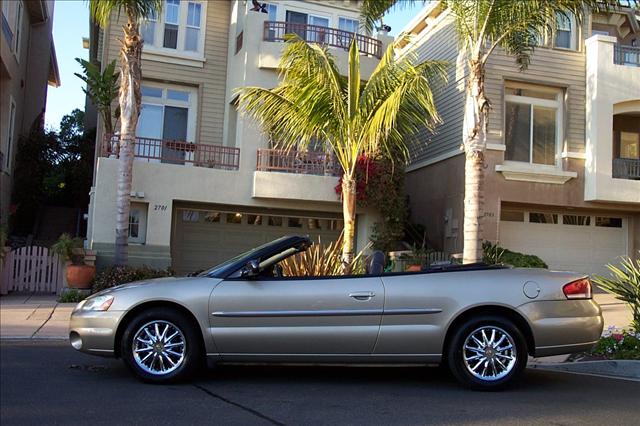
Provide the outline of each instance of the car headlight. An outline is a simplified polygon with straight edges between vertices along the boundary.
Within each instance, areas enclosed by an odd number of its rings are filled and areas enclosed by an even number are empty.
[[[86,299],[78,304],[75,309],[77,311],[105,311],[109,309],[114,300],[114,296],[108,295],[104,295]]]

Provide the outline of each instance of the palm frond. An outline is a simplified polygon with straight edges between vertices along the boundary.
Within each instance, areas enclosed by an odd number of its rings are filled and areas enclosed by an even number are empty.
[[[129,15],[142,19],[151,15],[157,15],[162,9],[164,2],[163,0],[88,0],[90,14],[92,18],[100,27],[105,28],[109,23],[112,13],[116,13],[118,16],[123,12]]]

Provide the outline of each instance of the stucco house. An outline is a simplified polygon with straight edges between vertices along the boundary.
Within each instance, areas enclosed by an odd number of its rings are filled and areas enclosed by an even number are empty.
[[[61,85],[52,33],[54,6],[54,0],[36,0],[28,1],[16,0],[14,1],[2,1],[1,7],[0,58],[0,224],[6,224],[8,219],[16,151],[19,137],[29,132],[36,119],[44,120],[48,84],[55,87]]]
[[[198,0],[166,0],[162,13],[148,18],[142,29],[145,42],[142,58],[142,110],[138,125],[131,197],[129,263],[163,268],[170,266],[179,273],[187,273],[211,266],[234,255],[285,234],[300,233],[321,236],[325,241],[337,238],[342,228],[341,204],[334,188],[338,181],[335,165],[326,153],[319,151],[287,153],[273,149],[273,145],[254,122],[238,113],[235,89],[245,86],[275,87],[278,81],[278,68],[285,33],[295,32],[308,41],[326,43],[346,75],[347,49],[358,28],[359,8],[357,0],[268,1],[263,10],[254,10],[253,2],[242,0],[209,2]],[[103,133],[98,122],[98,151],[88,219],[88,245],[98,251],[98,266],[108,265],[113,259],[115,235],[115,210],[117,161],[113,139]],[[118,57],[122,23],[114,16],[109,27],[97,33],[96,59],[104,66]],[[391,39],[385,33],[375,37],[358,34],[363,76],[368,78]],[[361,248],[368,239],[376,216],[371,212],[361,211],[357,218],[357,240]]]
[[[539,255],[550,267],[594,273],[606,273],[604,265],[623,255],[639,256],[640,244],[640,37],[638,12],[625,8],[609,14],[593,14],[579,26],[575,19],[563,19],[554,33],[547,35],[533,54],[528,70],[520,72],[513,58],[498,50],[492,54],[486,69],[487,96],[491,102],[486,158],[483,226],[485,239],[512,250]],[[441,59],[449,62],[448,83],[437,95],[437,105],[444,121],[434,133],[421,135],[420,142],[414,146],[406,179],[414,221],[427,225],[429,241],[440,249],[452,253],[461,252],[463,242],[464,156],[461,149],[466,72],[451,17],[439,2],[432,2],[405,27],[404,32],[413,36],[398,52],[414,51],[422,59]]]

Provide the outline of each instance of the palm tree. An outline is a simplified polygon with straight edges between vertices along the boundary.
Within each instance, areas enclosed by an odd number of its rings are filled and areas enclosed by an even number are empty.
[[[140,21],[146,17],[161,12],[163,0],[89,0],[90,13],[95,22],[104,28],[108,25],[112,14],[124,12],[128,22],[123,26],[124,36],[121,42],[120,83],[119,104],[121,113],[119,161],[116,205],[117,203],[115,254],[115,265],[124,265],[128,264],[128,234],[130,203],[130,199],[136,130],[141,104],[140,84],[141,80],[141,57],[143,42],[139,29]]]
[[[367,81],[361,81],[358,47],[354,40],[349,48],[348,77],[340,75],[335,59],[324,46],[306,43],[295,35],[289,35],[280,64],[281,80],[276,88],[247,87],[239,90],[240,109],[258,121],[278,145],[288,149],[299,147],[305,148],[313,140],[319,141],[334,154],[343,171],[342,196],[344,227],[344,239],[342,251],[343,272],[348,273],[354,254],[355,213],[356,205],[356,166],[360,156],[390,155],[398,151],[407,157],[406,138],[427,126],[430,130],[439,119],[434,105],[431,87],[435,81],[444,77],[443,63],[432,61],[418,64],[410,57],[396,59],[391,45]]]
[[[486,62],[496,48],[500,45],[509,55],[513,55],[522,72],[528,67],[534,49],[545,34],[550,34],[555,30],[557,21],[573,15],[579,23],[590,8],[597,10],[607,9],[611,0],[440,0],[441,6],[448,9],[453,19],[461,46],[466,55],[466,65],[468,70],[464,110],[463,143],[465,154],[464,239],[463,262],[469,263],[482,261],[482,240],[483,194],[484,154],[486,146],[486,132],[491,102],[486,98],[484,81]],[[388,10],[395,7],[406,7],[418,0],[363,0],[361,11],[365,27],[371,29],[379,18]]]

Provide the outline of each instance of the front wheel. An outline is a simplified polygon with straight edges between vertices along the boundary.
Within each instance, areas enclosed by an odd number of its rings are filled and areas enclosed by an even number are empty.
[[[138,377],[144,381],[155,383],[166,383],[182,380],[190,376],[199,365],[202,354],[201,344],[197,334],[198,330],[194,330],[192,324],[181,314],[171,310],[154,308],[142,312],[129,323],[123,334],[121,352],[125,363]]]
[[[517,327],[506,318],[489,316],[485,316],[469,320],[456,330],[450,343],[447,357],[450,370],[459,381],[467,386],[477,390],[494,390],[501,389],[513,382],[526,366],[527,358],[527,350],[525,338]]]

